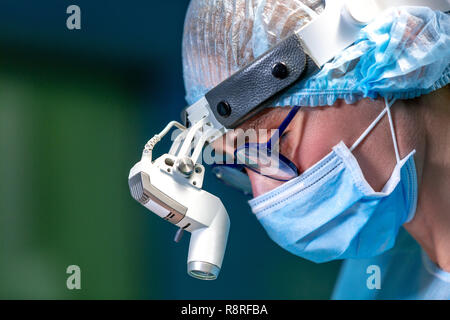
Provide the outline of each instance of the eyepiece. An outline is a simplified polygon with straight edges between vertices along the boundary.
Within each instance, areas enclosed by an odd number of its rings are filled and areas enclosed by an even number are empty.
[[[215,280],[220,272],[220,268],[213,264],[207,262],[201,261],[192,261],[188,263],[188,274],[193,277],[202,280]]]

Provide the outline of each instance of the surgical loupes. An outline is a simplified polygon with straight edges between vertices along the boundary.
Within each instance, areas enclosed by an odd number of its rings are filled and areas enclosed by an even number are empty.
[[[162,132],[149,140],[144,149],[141,160],[130,170],[128,181],[132,197],[155,214],[179,227],[174,241],[178,241],[184,231],[190,232],[191,236],[187,261],[188,274],[198,279],[209,280],[216,279],[221,268],[227,241],[230,222],[227,212],[220,199],[202,189],[205,168],[198,160],[205,143],[220,136],[221,132],[213,128],[207,117],[204,117],[188,128],[175,121],[170,122]],[[153,161],[152,156],[153,147],[175,126],[182,132],[175,138],[169,153],[165,154]]]

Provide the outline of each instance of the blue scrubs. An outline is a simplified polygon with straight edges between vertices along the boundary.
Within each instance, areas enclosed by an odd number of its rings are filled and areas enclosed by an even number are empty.
[[[332,297],[334,299],[439,299],[450,300],[450,273],[444,271],[431,261],[415,240],[401,227],[395,247],[378,256],[372,258],[356,260],[351,259],[344,261]],[[373,268],[369,268],[369,273],[367,273],[367,268],[372,265],[377,265],[380,269],[380,289],[369,289],[367,283],[367,279],[373,275]],[[369,281],[371,285],[375,282]]]

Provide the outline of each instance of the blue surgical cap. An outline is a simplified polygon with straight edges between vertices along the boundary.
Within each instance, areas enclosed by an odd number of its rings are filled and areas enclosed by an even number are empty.
[[[414,98],[438,89],[450,82],[450,18],[447,14],[424,7],[398,7],[386,11],[361,30],[358,40],[325,65],[314,75],[297,83],[274,102],[273,106],[315,106],[332,105],[338,99],[344,99],[348,104],[367,97],[374,98],[379,97],[403,99]],[[322,1],[311,1],[289,0],[282,1],[266,0],[255,1],[235,0],[192,0],[186,17],[183,44],[183,69],[187,103],[192,104],[213,87],[253,60],[284,38],[308,22],[323,10]]]

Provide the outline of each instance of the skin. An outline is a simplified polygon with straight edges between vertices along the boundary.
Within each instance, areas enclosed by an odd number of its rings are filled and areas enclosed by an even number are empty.
[[[450,188],[450,90],[448,86],[417,99],[396,101],[391,110],[401,159],[415,149],[416,153],[414,157],[417,171],[419,193],[417,210],[413,219],[403,227],[414,237],[426,252],[432,261],[445,271],[450,272],[450,198],[448,192]],[[301,173],[327,155],[335,145],[342,140],[349,148],[384,108],[384,100],[363,99],[351,106],[340,99],[332,106],[310,108],[302,107],[287,129],[280,142],[280,152],[295,163]],[[368,182],[375,191],[380,191],[390,177],[396,161],[388,119],[386,114],[379,123],[353,152]],[[276,129],[286,116],[290,108],[266,108],[241,125],[242,129]],[[273,189],[283,183],[247,170],[255,197]]]

